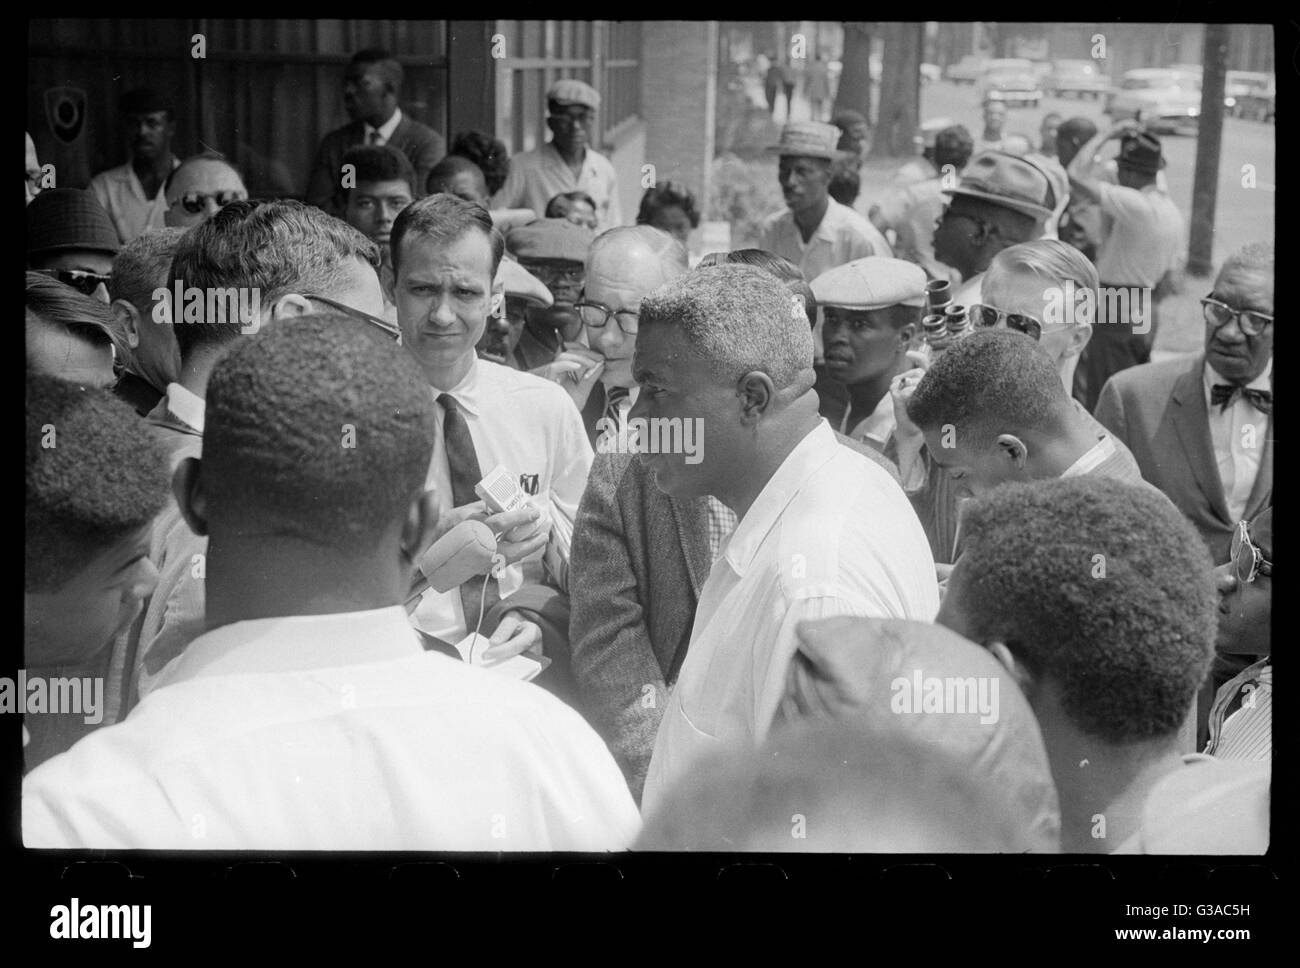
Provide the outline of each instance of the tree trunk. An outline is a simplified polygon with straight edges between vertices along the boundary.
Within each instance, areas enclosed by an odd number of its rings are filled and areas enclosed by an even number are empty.
[[[914,153],[913,138],[919,126],[920,67],[924,38],[924,23],[885,23],[884,28],[884,50],[879,117],[871,152],[872,157],[889,158],[908,157]]]
[[[862,22],[845,22],[843,30],[843,52],[841,58],[841,72],[834,102],[832,115],[841,110],[854,110],[860,113],[871,122],[871,82],[869,62],[872,35],[871,24]]]
[[[1223,121],[1223,107],[1229,25],[1212,23],[1205,26],[1203,57],[1202,95],[1195,167],[1187,270],[1191,275],[1208,276],[1212,270],[1212,256]]]

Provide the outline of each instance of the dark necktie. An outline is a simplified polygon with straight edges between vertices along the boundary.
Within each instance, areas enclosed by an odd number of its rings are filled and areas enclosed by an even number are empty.
[[[474,444],[465,418],[455,398],[444,392],[438,398],[438,403],[444,408],[443,434],[452,486],[453,506],[460,507],[479,500],[473,487],[483,479]],[[474,631],[479,618],[482,578],[475,578],[462,584],[459,588],[468,634]],[[488,577],[483,608],[485,614],[500,600],[500,594],[497,579]]]
[[[604,412],[604,416],[612,422],[616,432],[619,428],[619,411],[622,401],[628,398],[630,394],[629,388],[616,386],[606,387],[606,404]]]
[[[1237,385],[1216,384],[1212,386],[1211,397],[1212,405],[1220,406],[1220,412],[1225,411],[1239,393],[1258,411],[1265,415],[1271,415],[1272,409],[1272,391],[1250,388]]]

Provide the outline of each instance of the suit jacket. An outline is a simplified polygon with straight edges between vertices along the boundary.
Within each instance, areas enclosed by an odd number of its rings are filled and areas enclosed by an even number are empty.
[[[306,194],[306,202],[342,218],[338,198],[340,187],[342,158],[348,149],[365,144],[365,122],[357,120],[328,133],[322,140],[318,148]],[[403,113],[402,119],[386,144],[402,151],[407,156],[415,170],[416,184],[412,186],[416,197],[423,196],[429,172],[446,154],[444,138],[432,129]]]
[[[1144,478],[1164,492],[1198,529],[1216,564],[1227,562],[1234,522],[1228,511],[1211,439],[1203,381],[1204,354],[1189,361],[1182,358],[1140,365],[1115,374],[1102,389],[1095,417],[1132,450]],[[1247,503],[1244,517],[1250,518],[1271,502],[1273,467],[1273,423],[1270,418],[1257,478]]]
[[[570,625],[571,668],[582,712],[602,736],[624,772],[634,796],[639,802],[667,694],[686,656],[699,594],[712,566],[707,530],[707,498],[680,501],[663,493],[633,454],[597,453],[575,522],[570,569],[571,618]],[[898,480],[895,466],[871,448],[839,435],[839,441],[882,465]]]

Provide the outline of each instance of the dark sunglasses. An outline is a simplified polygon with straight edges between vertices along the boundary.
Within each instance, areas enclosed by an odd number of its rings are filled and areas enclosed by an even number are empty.
[[[1248,337],[1257,337],[1269,326],[1273,324],[1274,316],[1251,310],[1239,310],[1214,298],[1213,293],[1201,299],[1205,320],[1217,329],[1222,327],[1235,318],[1242,333]]]
[[[1272,563],[1263,554],[1251,539],[1247,522],[1243,520],[1238,522],[1230,545],[1230,555],[1238,581],[1243,584],[1248,584],[1254,581],[1257,576],[1271,576]]]
[[[36,271],[52,277],[86,295],[93,295],[96,289],[101,283],[106,286],[111,282],[111,274],[100,274],[85,270],[69,269],[41,269]]]
[[[309,295],[308,298],[326,305],[344,314],[368,323],[379,329],[400,345],[402,341],[400,328],[384,320],[331,299],[317,295]]]
[[[207,199],[215,200],[219,208],[223,208],[233,202],[241,199],[241,193],[232,189],[215,193],[190,192],[175,200],[172,204],[178,204],[189,214],[199,214],[205,211]]]
[[[990,328],[996,326],[999,321],[1005,320],[1007,328],[1023,333],[1038,341],[1041,337],[1043,325],[1036,317],[1026,314],[1010,313],[982,303],[972,303],[969,308],[970,317],[977,328]]]

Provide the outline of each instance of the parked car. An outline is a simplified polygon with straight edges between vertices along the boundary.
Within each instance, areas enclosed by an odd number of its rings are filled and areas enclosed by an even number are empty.
[[[1234,117],[1256,117],[1259,101],[1267,99],[1270,88],[1275,92],[1275,82],[1273,76],[1265,72],[1251,72],[1230,70],[1226,72],[1224,105],[1227,112]]]
[[[1199,75],[1165,68],[1155,69],[1138,69],[1127,72],[1105,108],[1105,113],[1113,120],[1135,118],[1143,122],[1154,131],[1172,133],[1188,130],[1195,132],[1198,126],[1201,100]]]
[[[1081,99],[1085,97],[1101,99],[1111,86],[1111,79],[1108,75],[1101,73],[1096,63],[1091,60],[1061,60],[1056,62],[1053,70],[1042,82],[1043,89],[1050,95],[1056,97],[1074,96]]]
[[[945,70],[943,76],[949,81],[959,84],[964,83],[974,85],[984,72],[988,59],[980,55],[964,55],[958,63],[949,65]]]
[[[1010,105],[1025,105],[1037,107],[1043,95],[1042,91],[1032,74],[1023,70],[1012,69],[986,72],[981,82],[981,101],[997,100]]]
[[[1008,71],[1018,71],[1033,76],[1033,62],[1024,58],[1002,58],[988,61],[985,66],[985,74]]]

